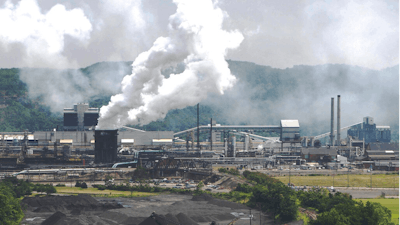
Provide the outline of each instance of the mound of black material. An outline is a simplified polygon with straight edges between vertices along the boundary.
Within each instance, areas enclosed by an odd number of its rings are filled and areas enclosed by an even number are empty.
[[[178,213],[180,214],[176,215],[176,217],[179,221],[181,224],[188,225],[198,225],[197,223],[185,214],[183,213]]]
[[[167,219],[174,222],[178,224],[179,222],[178,218],[176,218],[173,214],[169,213],[165,215],[166,219]]]
[[[58,211],[52,215],[47,219],[40,224],[42,225],[53,225],[55,224],[66,217],[66,215]]]
[[[22,203],[33,209],[32,211],[37,212],[54,212],[59,211],[64,212],[68,211],[73,210],[75,214],[79,214],[81,210],[82,211],[91,211],[106,210],[111,209],[122,208],[121,204],[113,203],[108,203],[104,204],[100,203],[95,199],[89,195],[80,195],[76,196],[55,196],[33,197],[28,197],[23,199]]]
[[[154,213],[149,217],[147,218],[142,222],[138,225],[198,225],[197,223],[185,214],[183,213],[179,213],[179,214],[175,216],[169,213],[166,216],[160,215]]]
[[[81,213],[82,212],[78,209],[72,209],[70,212],[71,214],[77,216],[75,215],[80,215]]]
[[[211,195],[202,193],[204,194],[193,196],[191,200],[194,201],[207,201],[208,204],[211,204],[219,206],[224,207],[235,209],[249,209],[248,207],[242,204],[228,201],[214,198]]]
[[[177,225],[175,224],[170,222],[169,224],[168,221],[165,216],[156,214],[152,214],[152,215],[139,224],[140,225]]]
[[[144,217],[129,217],[122,222],[120,223],[123,225],[139,225],[141,222],[142,221],[146,220],[148,218]]]
[[[211,195],[203,193],[204,194],[193,196],[191,200],[194,201],[208,201],[214,199]]]

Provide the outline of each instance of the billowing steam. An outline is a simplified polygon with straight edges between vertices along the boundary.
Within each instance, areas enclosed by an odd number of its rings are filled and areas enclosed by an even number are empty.
[[[121,84],[122,93],[112,96],[110,103],[101,108],[98,129],[115,129],[127,124],[146,124],[152,121],[164,118],[169,109],[181,108],[195,104],[206,98],[208,93],[222,94],[235,83],[236,79],[231,73],[225,60],[226,50],[238,47],[243,39],[242,34],[237,31],[228,32],[222,29],[223,20],[228,15],[215,5],[211,0],[193,1],[174,0],[177,7],[176,13],[169,18],[169,37],[159,37],[149,50],[140,54],[133,63],[132,74],[124,77]],[[177,74],[172,74],[167,78],[161,74],[161,70],[183,62],[185,66],[184,72]]]
[[[5,50],[6,54],[9,59],[4,59],[12,65],[15,65],[13,61],[19,61],[21,57],[25,65],[31,66],[44,65],[56,68],[67,68],[78,64],[73,61],[69,61],[62,53],[64,49],[65,41],[65,37],[67,36],[84,45],[89,41],[91,32],[93,28],[89,20],[85,15],[82,9],[78,8],[67,10],[65,6],[60,4],[55,4],[47,13],[42,13],[40,8],[36,0],[22,0],[15,5],[8,0],[0,10],[0,50]],[[18,57],[14,57],[16,50],[18,53]]]

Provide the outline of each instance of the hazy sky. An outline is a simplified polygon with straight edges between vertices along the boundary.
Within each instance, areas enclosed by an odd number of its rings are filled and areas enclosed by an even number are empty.
[[[224,30],[239,30],[245,38],[237,49],[229,50],[228,59],[254,62],[258,64],[281,68],[291,67],[298,64],[309,65],[332,63],[339,63],[357,65],[374,69],[380,69],[399,64],[399,2],[379,0],[373,1],[364,0],[360,1],[339,0],[331,1],[253,0],[249,1],[239,0],[221,0],[216,3],[221,9],[226,11],[226,17],[224,21]],[[0,68],[23,67],[50,67],[55,68],[84,67],[100,61],[133,61],[140,53],[149,49],[157,38],[168,34],[168,17],[176,12],[176,5],[167,0],[148,0],[144,1],[108,0],[85,1],[81,0],[34,0],[8,1],[0,0]],[[204,20],[211,19],[204,14]]]

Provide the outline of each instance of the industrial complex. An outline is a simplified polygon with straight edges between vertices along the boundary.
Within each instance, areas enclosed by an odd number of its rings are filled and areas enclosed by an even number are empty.
[[[59,173],[56,169],[87,168],[117,168],[124,167],[135,168],[139,166],[149,169],[153,178],[157,178],[169,176],[183,176],[195,178],[199,176],[208,177],[212,172],[212,166],[233,166],[237,168],[260,169],[278,169],[283,167],[291,169],[310,170],[323,169],[362,168],[374,170],[399,170],[399,143],[390,143],[391,131],[389,126],[376,125],[372,117],[360,118],[361,122],[341,127],[340,95],[337,95],[337,110],[335,110],[335,98],[331,99],[330,131],[320,135],[308,137],[300,135],[300,127],[301,121],[294,119],[282,119],[278,125],[222,125],[211,119],[210,124],[204,125],[199,124],[195,127],[175,133],[171,131],[145,131],[129,127],[123,127],[118,130],[99,130],[95,129],[99,115],[99,108],[91,108],[85,103],[77,104],[72,108],[64,108],[64,125],[62,129],[52,127],[49,131],[21,132],[0,132],[0,170],[23,174],[23,171],[38,169],[53,169],[53,173]],[[274,134],[270,137],[260,135],[260,134]],[[326,122],[330,123],[328,115]]]

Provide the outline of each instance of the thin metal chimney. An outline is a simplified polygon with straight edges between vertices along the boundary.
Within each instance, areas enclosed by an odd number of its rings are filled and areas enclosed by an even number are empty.
[[[210,122],[210,149],[212,152],[213,148],[213,142],[212,144],[213,140],[212,141],[213,138],[212,131],[213,123],[212,125],[213,122],[211,117]]]
[[[341,145],[340,140],[340,128],[341,130],[340,121],[340,112],[341,114],[340,110],[341,112],[340,105],[340,95],[338,95],[337,98],[337,145],[339,146]]]
[[[197,105],[197,148],[199,152],[200,150],[200,146],[199,135],[200,131],[199,126],[199,102]]]
[[[335,138],[334,131],[334,98],[331,98],[331,126],[330,141],[330,146],[333,146],[334,144],[334,136]]]

